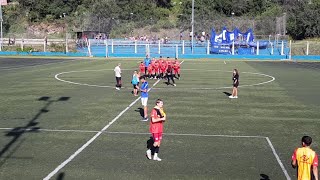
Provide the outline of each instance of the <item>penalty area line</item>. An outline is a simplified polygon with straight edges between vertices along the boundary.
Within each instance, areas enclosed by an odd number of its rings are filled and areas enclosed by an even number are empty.
[[[64,167],[70,162],[86,148],[95,140],[105,131],[115,122],[128,110],[139,100],[142,98],[140,97],[139,97],[135,100],[127,107],[121,112],[111,121],[104,127],[99,131],[89,140],[84,144],[77,150],[67,159],[59,165],[42,180],[48,180],[53,177],[56,173]],[[155,86],[160,82],[160,79],[154,83],[152,87],[148,90],[148,92]]]
[[[268,143],[268,144],[270,147],[275,157],[283,172],[287,180],[291,180],[291,178],[288,173],[279,157],[271,141],[268,137],[265,137]]]

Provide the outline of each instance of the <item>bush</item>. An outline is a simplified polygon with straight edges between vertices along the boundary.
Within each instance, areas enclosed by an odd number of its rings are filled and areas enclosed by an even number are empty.
[[[158,21],[157,25],[161,28],[166,29],[171,29],[175,27],[175,24],[171,22],[168,20],[162,20]]]
[[[24,47],[22,50],[21,47],[17,47],[16,50],[18,52],[31,52],[35,50],[31,47]]]

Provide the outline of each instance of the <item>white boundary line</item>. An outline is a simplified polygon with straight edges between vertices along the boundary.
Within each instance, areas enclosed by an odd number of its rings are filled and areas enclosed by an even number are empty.
[[[106,130],[115,122],[128,110],[142,97],[139,97],[135,100],[127,107],[121,112],[110,122],[93,136],[91,139],[84,144],[75,152],[67,159],[58,166],[44,178],[44,180],[48,180],[52,177],[60,170],[70,162],[87,147],[96,139]],[[153,86],[147,91],[149,91],[156,85],[161,81],[159,80],[153,84]]]
[[[268,144],[272,151],[272,152],[281,168],[287,180],[291,180],[291,178],[287,172],[274,147],[269,137],[261,136],[249,136],[235,135],[231,135],[211,134],[189,134],[169,133],[164,133],[164,135],[173,136],[185,136],[204,137],[216,137],[235,138],[262,138],[266,140]],[[151,133],[143,133],[123,132],[114,132],[104,131],[108,128],[105,128],[105,130],[98,131],[82,130],[63,130],[43,129],[37,129],[38,131],[55,132],[71,132],[90,133],[95,133],[100,134],[98,136],[102,134],[102,133],[113,134],[119,134],[138,135],[148,135]],[[0,130],[12,130],[15,128],[0,128]],[[35,129],[24,129],[24,130],[28,131],[32,131]],[[116,117],[120,116],[119,117],[125,112],[121,113]],[[111,121],[108,125],[110,126],[112,123]],[[78,153],[79,154],[84,148]],[[94,139],[90,142],[91,143]],[[53,176],[49,177],[50,178]]]
[[[55,75],[55,79],[57,79],[59,81],[65,82],[71,84],[80,85],[92,87],[96,87],[109,88],[115,88],[113,89],[117,88],[113,86],[109,86],[95,85],[87,84],[83,83],[79,83],[65,80],[59,78],[58,76],[62,74],[65,74],[77,72],[84,72],[99,71],[104,71],[109,70],[107,71],[111,70],[110,71],[114,69],[101,69],[99,70],[90,70],[74,71],[62,72]],[[121,69],[124,70],[133,70],[131,69]]]
[[[205,137],[219,137],[244,138],[267,138],[264,136],[251,136],[233,135],[229,135],[211,134],[189,134],[171,133],[163,133],[164,135],[175,136],[186,136]],[[33,129],[29,128],[27,129],[22,129],[20,130],[29,131],[35,131],[54,132],[70,132],[89,133],[97,133],[102,131],[88,130],[71,130],[65,129],[61,130],[57,129]],[[142,133],[136,132],[138,133],[132,132],[126,132],[108,131],[104,131],[101,133],[114,134],[120,134],[139,135],[150,135],[150,133]],[[0,130],[14,130],[14,128],[0,128]]]
[[[268,137],[266,137],[266,139],[276,159],[286,177],[287,180],[291,180],[291,178],[287,172],[287,171],[281,161],[273,145]]]
[[[67,159],[58,166],[43,179],[44,180],[48,180],[52,177],[60,170],[70,162],[87,147],[105,131],[115,122],[141,98],[142,97],[139,97],[135,100],[119,114],[110,122],[98,132],[88,141],[84,144],[75,152]],[[160,82],[160,79],[156,81],[148,91],[148,92],[155,86]],[[183,61],[179,64],[181,64],[185,61]]]
[[[107,88],[116,88],[112,86],[96,85],[89,84],[83,83],[79,83],[71,81],[64,80],[58,77],[61,76],[59,75],[65,74],[77,72],[86,72],[95,71],[99,71],[112,70],[110,69],[102,69],[98,70],[90,70],[74,71],[62,72],[55,75],[55,79],[59,81],[65,82],[71,84],[86,86],[92,87]],[[256,75],[265,76],[271,78],[271,80],[259,83],[246,85],[239,85],[239,87],[248,87],[257,86],[273,82],[276,79],[273,76],[261,73],[247,72],[243,72],[241,73],[248,74],[252,74]],[[222,89],[226,89],[233,88],[230,86],[226,86],[228,87],[207,88],[190,88],[188,89],[197,90],[207,90]],[[233,72],[231,71],[212,70],[202,70],[205,71],[211,71],[228,72]],[[184,69],[184,71],[197,71],[200,69]],[[153,88],[156,89],[168,89],[166,88]],[[126,70],[128,70],[127,68]],[[176,87],[175,89],[177,89]]]

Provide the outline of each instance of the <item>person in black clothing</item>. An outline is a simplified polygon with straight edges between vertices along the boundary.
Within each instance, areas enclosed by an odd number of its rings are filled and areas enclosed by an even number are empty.
[[[169,65],[168,63],[167,72],[166,70],[167,81],[167,85],[171,84],[170,81],[171,80],[172,81],[172,85],[175,86],[176,86],[173,75],[173,68],[171,62]]]
[[[229,98],[238,98],[238,94],[239,78],[239,73],[237,69],[234,69],[233,72],[233,78],[232,76],[233,82],[233,88],[232,95],[229,96]]]

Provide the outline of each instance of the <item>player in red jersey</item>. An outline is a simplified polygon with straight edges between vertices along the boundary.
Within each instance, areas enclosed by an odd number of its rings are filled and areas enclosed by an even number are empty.
[[[140,75],[144,75],[145,71],[145,66],[143,62],[141,62],[139,66],[140,71]]]
[[[174,75],[175,78],[180,79],[180,64],[177,58],[176,57],[173,65]]]
[[[154,141],[153,146],[152,146],[146,151],[147,155],[147,157],[150,161],[152,159],[151,154],[152,156],[152,152],[154,152],[154,155],[153,160],[160,161],[162,160],[158,157],[158,155],[160,146],[162,138],[163,128],[163,123],[164,123],[166,119],[166,115],[164,111],[163,110],[163,102],[161,99],[157,99],[156,104],[151,113],[150,130],[150,134],[151,132]]]
[[[159,61],[156,61],[154,64],[154,77],[155,79],[160,78],[159,75],[159,70],[160,68]]]
[[[150,78],[151,80],[153,71],[153,66],[150,64],[147,69],[149,79]]]
[[[165,78],[166,71],[167,69],[167,65],[166,61],[163,60],[160,66],[160,76],[161,78]]]

